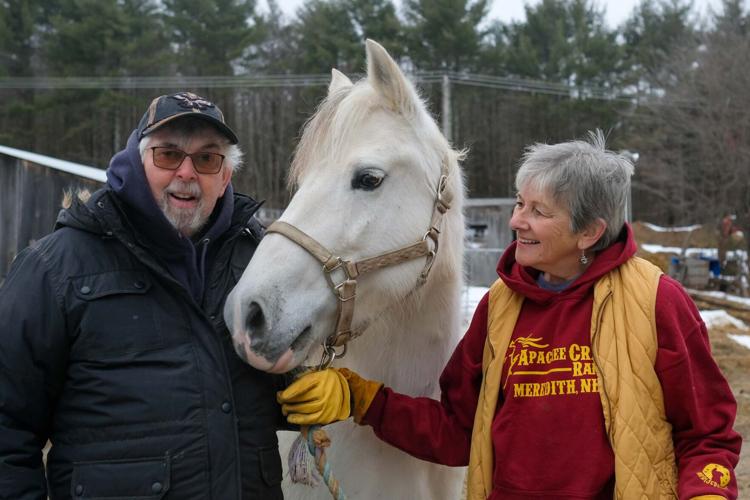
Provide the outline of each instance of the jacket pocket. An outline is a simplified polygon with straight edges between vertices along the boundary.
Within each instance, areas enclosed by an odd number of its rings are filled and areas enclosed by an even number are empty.
[[[262,448],[258,451],[262,480],[269,486],[275,486],[281,483],[282,479],[282,466],[279,452],[277,447],[271,448]]]
[[[151,291],[152,287],[152,280],[148,273],[141,271],[112,271],[77,277],[70,280],[76,306],[71,317],[78,318],[78,336],[80,347],[86,351],[92,350],[98,353],[139,351],[162,346],[163,340],[154,310],[157,299]]]
[[[159,500],[166,494],[170,487],[170,456],[139,459],[85,462],[74,462],[70,493],[72,499],[79,500]]]

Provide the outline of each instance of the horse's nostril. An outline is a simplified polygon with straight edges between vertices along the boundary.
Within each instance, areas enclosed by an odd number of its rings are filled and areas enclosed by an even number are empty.
[[[252,302],[249,306],[246,318],[246,327],[250,332],[255,331],[264,327],[265,323],[265,318],[262,309],[256,302]]]

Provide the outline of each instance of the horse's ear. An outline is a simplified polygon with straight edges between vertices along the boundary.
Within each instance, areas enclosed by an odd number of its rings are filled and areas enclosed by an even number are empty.
[[[331,72],[332,76],[328,89],[328,93],[330,94],[337,90],[348,87],[350,87],[353,85],[351,81],[348,77],[338,70],[334,68]]]
[[[369,38],[366,42],[368,80],[375,89],[386,98],[393,109],[408,115],[414,112],[417,99],[416,93],[396,63],[382,46]]]

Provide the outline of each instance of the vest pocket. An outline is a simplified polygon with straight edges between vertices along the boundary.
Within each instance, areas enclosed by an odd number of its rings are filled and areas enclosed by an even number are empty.
[[[167,454],[165,457],[125,460],[98,461],[92,462],[74,462],[70,492],[72,499],[79,500],[160,500],[170,489],[170,458]]]

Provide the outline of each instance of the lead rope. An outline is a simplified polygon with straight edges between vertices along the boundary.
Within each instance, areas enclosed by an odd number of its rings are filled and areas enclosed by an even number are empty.
[[[331,467],[327,460],[325,449],[331,446],[331,440],[320,424],[310,426],[301,426],[300,433],[292,444],[288,456],[288,466],[290,477],[293,483],[303,484],[313,487],[317,487],[322,479],[325,483],[334,500],[346,500],[347,498],[339,482],[332,473]],[[324,354],[318,370],[328,368],[336,356],[336,351],[331,348],[324,348]],[[296,373],[295,378],[311,371],[305,368]]]
[[[293,482],[305,484],[309,486],[318,486],[322,478],[334,500],[346,500],[346,496],[339,482],[332,473],[330,465],[327,461],[325,449],[329,447],[331,443],[330,438],[320,425],[301,426],[300,434],[293,444],[289,454],[289,466],[290,476]]]

